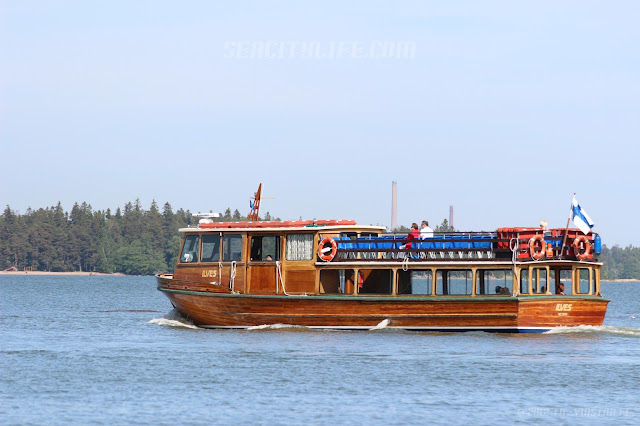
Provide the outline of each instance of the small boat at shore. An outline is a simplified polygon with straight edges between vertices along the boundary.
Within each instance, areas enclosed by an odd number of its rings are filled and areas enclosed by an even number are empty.
[[[407,235],[388,234],[385,227],[361,225],[349,220],[270,221],[214,222],[203,218],[197,227],[179,229],[183,236],[180,254],[173,274],[157,274],[158,289],[166,295],[176,309],[198,326],[206,328],[245,328],[263,325],[284,324],[324,329],[369,330],[383,324],[389,328],[420,331],[542,332],[561,326],[602,325],[609,299],[602,298],[600,288],[600,236],[591,232],[585,235],[578,229],[547,229],[539,227],[501,228],[493,232],[435,233],[433,237],[407,242]]]

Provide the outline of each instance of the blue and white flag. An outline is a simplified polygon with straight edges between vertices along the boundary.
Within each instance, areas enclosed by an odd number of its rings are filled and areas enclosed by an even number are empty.
[[[593,227],[594,223],[583,209],[579,205],[574,195],[572,206],[572,218],[573,222],[584,234],[588,234]]]

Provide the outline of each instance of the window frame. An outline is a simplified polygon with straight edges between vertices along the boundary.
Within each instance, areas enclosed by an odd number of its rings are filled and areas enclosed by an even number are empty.
[[[249,260],[252,262],[258,262],[262,263],[266,262],[279,261],[281,260],[281,242],[282,240],[281,235],[275,234],[255,234],[248,236],[249,240]],[[273,253],[271,260],[264,259],[265,255],[265,247],[264,240],[267,239],[274,238],[274,247],[275,253]],[[254,253],[254,242],[260,239],[260,244],[259,253]],[[259,254],[260,259],[254,258],[254,256]]]
[[[244,239],[242,234],[230,233],[222,233],[222,262],[242,262],[244,255]],[[233,245],[231,240],[240,240],[240,255],[239,259],[234,259],[232,255],[231,249]],[[236,251],[232,253],[237,253]]]
[[[289,262],[309,261],[313,261],[315,257],[315,252],[314,248],[316,243],[314,233],[297,232],[286,234],[284,240],[285,245],[284,250],[284,259]],[[304,246],[301,248],[297,248],[295,252],[289,250],[295,244],[299,244]],[[299,254],[304,250],[307,250],[307,244],[309,247],[307,253],[302,253],[309,257],[299,258]],[[290,239],[298,238],[309,241],[296,242],[290,241]],[[294,255],[291,258],[290,255]]]
[[[434,275],[435,292],[436,296],[445,297],[453,296],[456,297],[469,297],[475,295],[475,270],[472,268],[463,268],[459,269],[436,269]],[[470,278],[465,277],[465,280],[470,280],[471,282],[469,289],[471,289],[464,294],[458,294],[460,293],[453,294],[451,293],[450,274],[453,273],[462,273],[460,272],[470,273]]]
[[[200,249],[200,243],[201,239],[199,234],[189,234],[184,237],[182,244],[179,260],[179,264],[190,264],[199,263]],[[193,256],[194,250],[190,250],[186,253],[184,252],[187,247],[187,242],[194,238],[196,239],[195,250],[195,256]],[[182,260],[186,254],[191,254],[193,260],[188,261]],[[195,246],[192,244],[188,247],[192,248]]]
[[[475,296],[509,296],[513,295],[514,281],[514,273],[513,269],[509,267],[510,268],[504,268],[476,269],[476,275],[475,279],[476,285]],[[504,273],[504,278],[486,279],[492,274],[496,275],[498,273]],[[502,288],[506,287],[509,291],[509,293],[501,293],[495,290],[498,286]],[[480,292],[481,281],[482,281],[484,292]],[[503,286],[498,284],[505,284]]]
[[[205,263],[216,263],[220,261],[222,244],[222,239],[220,233],[215,234],[202,234],[200,241],[201,250],[200,251],[200,262]],[[208,260],[203,260],[204,253],[205,243],[204,239],[208,237],[217,237],[217,249],[218,259]],[[212,252],[212,257],[217,252]],[[211,243],[206,243],[209,244]]]

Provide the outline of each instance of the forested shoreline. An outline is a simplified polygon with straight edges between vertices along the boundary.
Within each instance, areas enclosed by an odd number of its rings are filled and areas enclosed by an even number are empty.
[[[23,214],[17,214],[8,205],[0,218],[0,271],[14,266],[18,270],[28,270],[58,272],[78,272],[121,273],[129,275],[149,275],[162,272],[172,271],[175,265],[181,241],[178,229],[197,223],[199,217],[192,217],[191,211],[180,209],[174,212],[170,204],[166,202],[161,211],[154,200],[148,210],[143,210],[140,201],[125,204],[124,209],[117,208],[115,212],[95,210],[86,202],[74,204],[70,212],[65,212],[60,202],[54,207],[29,209]],[[229,207],[223,216],[213,220],[246,220],[237,209],[232,213]],[[264,219],[271,219],[268,212]]]
[[[0,271],[14,266],[18,270],[61,272],[76,272],[121,273],[129,275],[147,275],[172,271],[175,265],[181,241],[178,229],[197,223],[199,217],[192,217],[190,210],[179,209],[174,212],[170,204],[166,202],[161,211],[154,200],[148,210],[143,209],[140,201],[125,204],[123,209],[96,211],[87,203],[75,204],[69,213],[65,211],[60,203],[53,207],[29,209],[23,214],[17,214],[8,205],[0,217]],[[605,245],[599,258],[604,264],[602,271],[602,280],[631,279],[640,279],[640,247],[629,246],[622,248],[616,245],[610,248]],[[234,221],[247,220],[237,209],[233,212],[229,207],[217,221]],[[452,231],[445,220],[434,231]],[[267,212],[263,220],[278,220]]]

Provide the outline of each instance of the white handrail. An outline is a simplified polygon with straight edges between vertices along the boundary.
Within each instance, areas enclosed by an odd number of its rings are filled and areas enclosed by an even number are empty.
[[[234,291],[234,283],[236,275],[236,261],[232,261],[231,263],[230,276],[230,288],[233,293]]]
[[[278,284],[279,282],[282,287],[284,295],[291,296],[286,291],[281,271],[281,261],[276,261],[276,294],[278,294]]]

